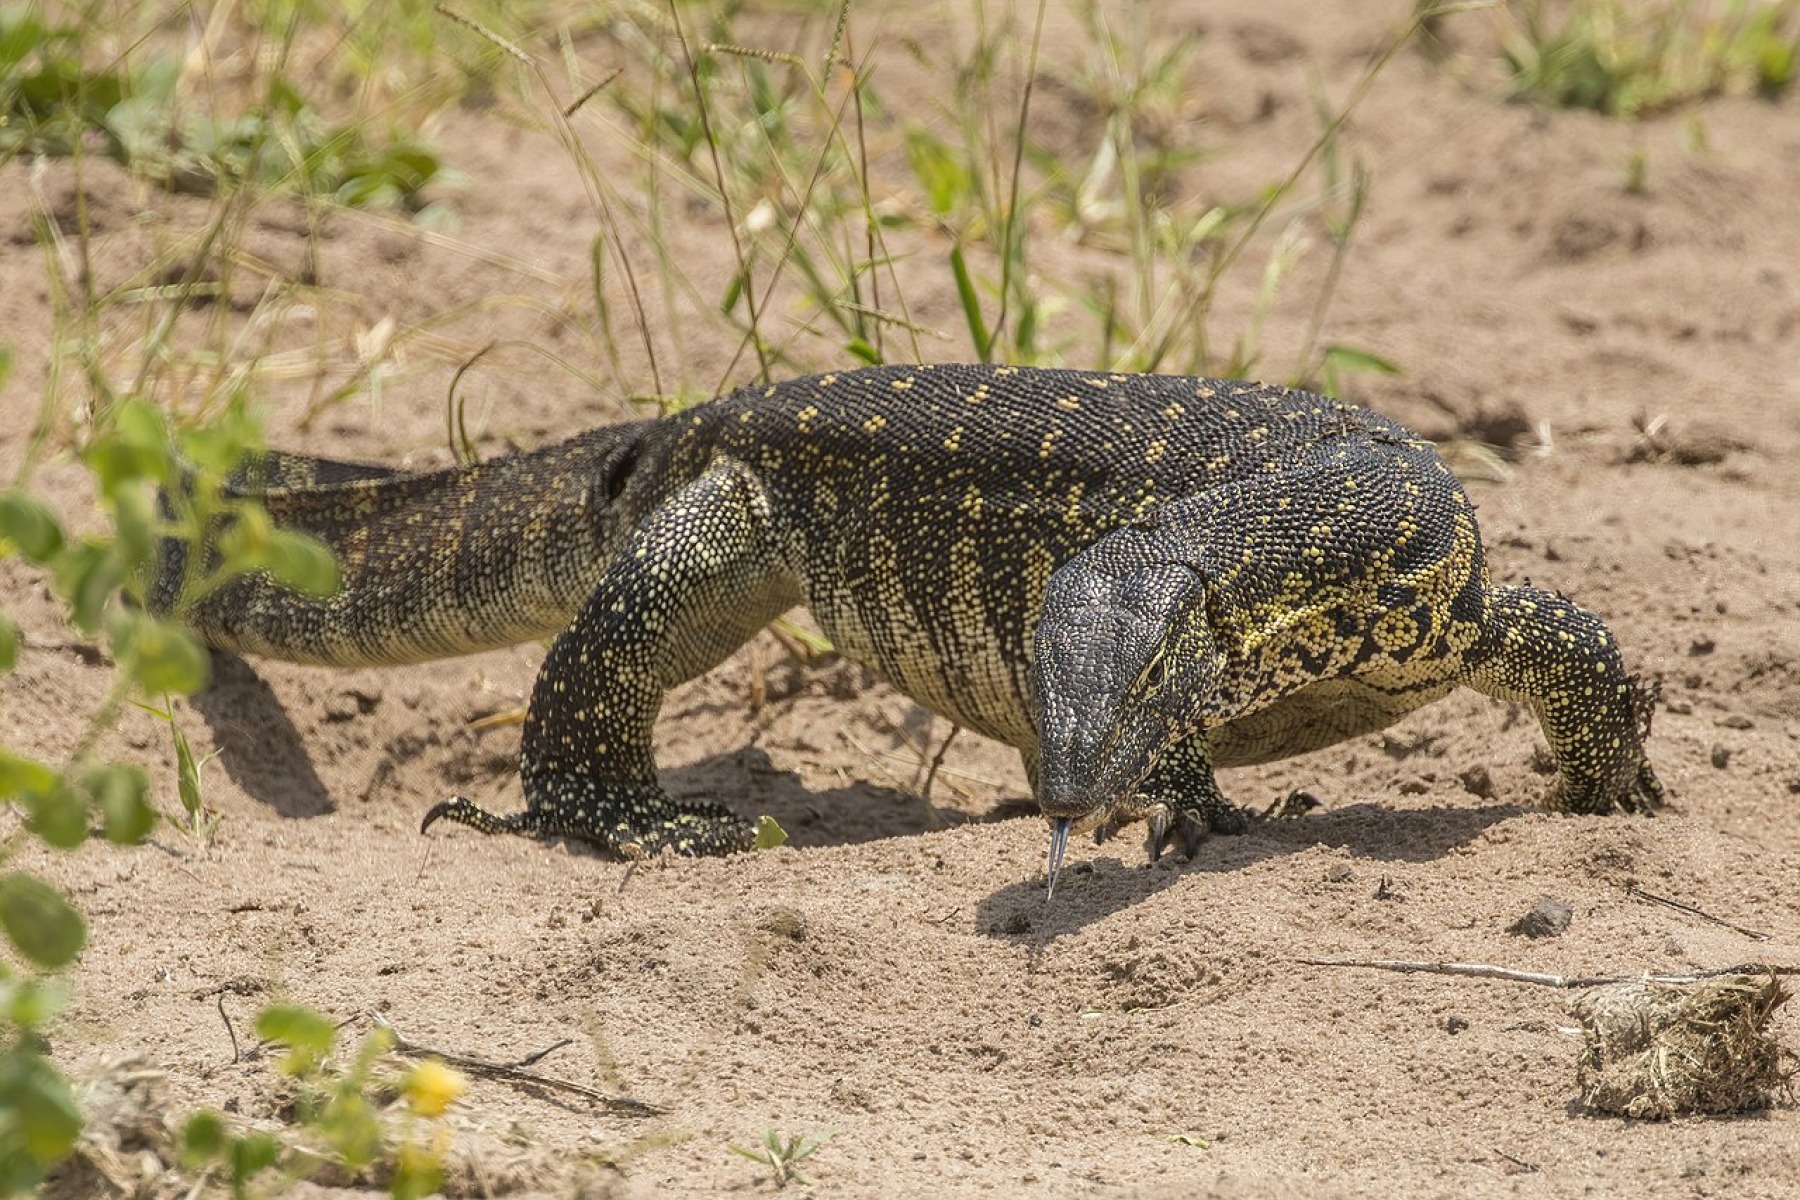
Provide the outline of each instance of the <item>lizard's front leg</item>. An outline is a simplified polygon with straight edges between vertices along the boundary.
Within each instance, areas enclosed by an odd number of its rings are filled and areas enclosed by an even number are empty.
[[[665,848],[688,855],[726,853],[749,848],[753,838],[752,824],[721,803],[677,803],[658,784],[651,742],[654,723],[666,690],[713,667],[769,621],[798,601],[798,587],[776,548],[760,483],[746,467],[729,461],[714,466],[646,517],[567,631],[555,641],[539,673],[526,720],[520,766],[528,810],[515,816],[495,817],[460,797],[438,805],[425,818],[426,827],[441,817],[490,832],[577,837],[631,858],[654,854]]]
[[[1561,775],[1547,803],[1550,808],[1577,813],[1648,812],[1663,804],[1664,792],[1644,752],[1653,704],[1652,693],[1626,671],[1614,638],[1599,617],[1557,594],[1527,586],[1500,586],[1487,589],[1485,627],[1480,645],[1469,656],[1465,679],[1471,686],[1495,698],[1527,703],[1537,716]]]

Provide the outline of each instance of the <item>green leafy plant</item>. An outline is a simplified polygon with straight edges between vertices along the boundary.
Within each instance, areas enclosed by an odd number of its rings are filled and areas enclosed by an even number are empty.
[[[731,1152],[770,1168],[777,1187],[784,1187],[790,1182],[796,1182],[804,1186],[811,1186],[811,1181],[799,1172],[798,1166],[826,1144],[834,1135],[830,1131],[815,1137],[793,1136],[784,1138],[772,1128],[766,1131],[760,1147],[746,1148],[734,1144],[727,1147]]]
[[[214,105],[196,105],[182,98],[188,70],[172,50],[116,58],[100,66],[89,66],[95,23],[49,23],[34,4],[0,7],[0,161],[21,152],[65,157],[86,152],[111,158],[174,190],[198,191],[255,184],[329,197],[345,205],[422,207],[425,188],[446,178],[438,153],[415,134],[376,131],[370,121],[331,122],[301,90],[282,55],[275,73],[255,83],[256,99],[233,106],[222,95]]]
[[[1554,5],[1542,0],[1509,0],[1497,10],[1500,45],[1516,96],[1557,107],[1586,108],[1621,117],[1641,116],[1716,95],[1755,94],[1773,99],[1793,83],[1800,51],[1800,5],[1793,0],[1730,0],[1724,4],[1691,0],[1578,0]]]
[[[438,1190],[444,1181],[440,1152],[423,1125],[441,1116],[466,1086],[460,1074],[430,1059],[399,1072],[386,1063],[393,1035],[379,1026],[361,1040],[342,1067],[334,1064],[339,1027],[314,1010],[296,1005],[271,1005],[259,1014],[255,1027],[260,1038],[285,1050],[279,1068],[296,1086],[285,1127],[237,1132],[217,1113],[203,1110],[187,1119],[182,1136],[182,1155],[189,1168],[221,1170],[235,1198],[250,1194],[251,1185],[269,1171],[286,1180],[317,1177],[330,1168],[346,1181],[380,1177],[396,1200],[417,1200]]]

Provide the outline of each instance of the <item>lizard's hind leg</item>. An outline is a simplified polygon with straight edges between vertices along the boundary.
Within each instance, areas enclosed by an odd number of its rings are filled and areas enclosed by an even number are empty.
[[[666,690],[711,668],[801,597],[768,525],[766,502],[757,479],[743,466],[727,462],[714,466],[655,510],[637,529],[570,627],[553,644],[534,687],[524,733],[520,769],[528,806],[525,813],[497,817],[458,797],[433,808],[425,823],[444,818],[487,832],[576,837],[630,858],[667,849],[688,855],[726,853],[750,847],[752,824],[721,803],[676,803],[658,785],[652,747],[653,726]]]

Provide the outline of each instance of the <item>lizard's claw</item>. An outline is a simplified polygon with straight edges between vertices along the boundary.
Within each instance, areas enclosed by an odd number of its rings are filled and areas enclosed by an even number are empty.
[[[1178,831],[1181,839],[1183,857],[1190,860],[1196,857],[1201,845],[1212,829],[1205,815],[1185,808],[1177,809],[1165,804],[1152,805],[1146,816],[1148,831],[1146,846],[1149,859],[1152,863],[1157,862],[1172,843]]]

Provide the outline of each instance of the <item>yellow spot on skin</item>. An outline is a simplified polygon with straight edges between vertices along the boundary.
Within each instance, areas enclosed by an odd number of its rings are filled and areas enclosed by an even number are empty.
[[[1083,382],[1092,387],[1103,390],[1109,386],[1109,382],[1106,378],[1084,377]]]
[[[1216,394],[1215,390],[1209,385],[1202,384],[1196,387],[1196,396],[1202,398],[1213,398]]]
[[[1053,429],[1046,432],[1039,449],[1040,459],[1048,460],[1054,450],[1056,441],[1061,435],[1062,431],[1058,429]]]
[[[1081,515],[1080,504],[1084,489],[1084,484],[1077,483],[1070,488],[1067,505],[1065,512],[1065,520],[1072,525],[1079,524]]]
[[[894,390],[901,391],[910,390],[914,384],[914,378],[910,376],[902,379],[895,379],[890,382],[890,387]]]
[[[1155,439],[1146,447],[1145,458],[1146,463],[1154,464],[1162,459],[1166,452],[1167,445],[1165,439]]]
[[[820,378],[819,383],[819,387],[828,387],[835,383],[839,378],[837,374],[828,374]]]
[[[877,434],[887,423],[885,416],[881,414],[875,414],[867,419],[862,426],[865,431],[872,435]]]
[[[1007,377],[1015,374],[1019,371],[1017,367],[1009,366],[1002,366],[994,369],[994,375],[997,377]]]
[[[1078,411],[1081,406],[1079,399],[1073,396],[1066,396],[1059,398],[1056,402],[1057,406],[1066,411]]]
[[[1179,420],[1185,413],[1185,408],[1180,402],[1172,402],[1161,411],[1164,418],[1171,421]]]
[[[943,446],[945,450],[953,452],[959,449],[961,437],[964,431],[964,426],[958,426],[943,440]]]

